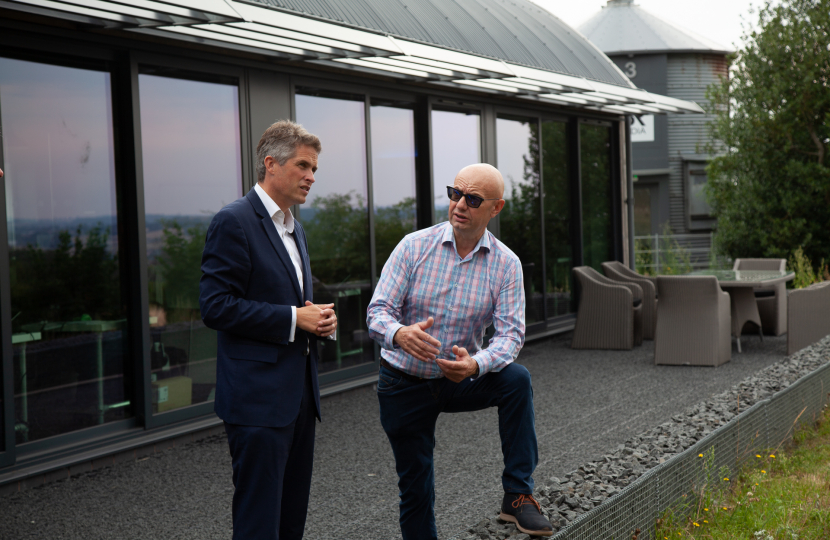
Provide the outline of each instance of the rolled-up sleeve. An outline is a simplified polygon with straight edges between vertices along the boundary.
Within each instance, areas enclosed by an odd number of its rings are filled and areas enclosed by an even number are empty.
[[[493,315],[493,323],[495,332],[486,349],[477,352],[473,357],[479,365],[479,376],[492,371],[500,371],[515,360],[524,344],[525,334],[525,300],[522,271],[518,263],[513,263],[510,271],[505,273],[504,279],[500,287]]]
[[[370,337],[385,349],[391,350],[396,348],[394,336],[401,327],[402,308],[409,285],[411,271],[406,241],[398,244],[385,264],[370,304],[367,310],[367,325]]]

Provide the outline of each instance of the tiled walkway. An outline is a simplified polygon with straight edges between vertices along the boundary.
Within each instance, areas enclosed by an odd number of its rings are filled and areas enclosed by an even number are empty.
[[[535,475],[538,480],[563,474],[611,450],[627,438],[668,420],[671,416],[785,357],[786,337],[759,339],[747,336],[743,341],[744,353],[733,352],[732,361],[718,368],[654,366],[652,341],[632,351],[572,351],[565,336],[526,345],[518,360],[532,372],[541,462]],[[230,461],[223,436],[28,491],[0,498],[0,539],[199,539],[229,539],[231,534],[230,503],[232,493]],[[319,424],[311,504],[305,538],[315,540],[392,540],[400,537],[397,525],[397,487],[391,450],[379,423],[377,399],[371,386],[323,400],[323,424]],[[441,538],[450,538],[497,509],[501,499],[501,458],[495,408],[477,413],[441,416],[436,437],[437,519]]]

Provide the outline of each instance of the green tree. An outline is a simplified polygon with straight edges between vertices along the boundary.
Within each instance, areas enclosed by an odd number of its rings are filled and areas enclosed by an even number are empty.
[[[316,197],[310,205],[314,211],[311,218],[302,221],[309,244],[309,256],[314,277],[324,283],[331,284],[353,281],[368,281],[370,275],[369,250],[368,210],[364,198],[352,191],[348,193],[334,193]]]
[[[43,249],[30,245],[25,248],[12,250],[10,254],[11,292],[12,310],[16,314],[15,325],[44,321],[69,321],[85,319],[108,320],[124,317],[121,301],[118,259],[109,249],[110,229],[98,224],[85,234],[81,225],[76,227],[74,239],[69,230],[57,231],[58,242],[54,249]]]
[[[735,56],[732,77],[710,87],[709,95],[716,118],[712,125],[713,139],[725,145],[725,155],[717,158],[709,165],[708,197],[717,218],[716,247],[720,253],[733,257],[757,257],[788,258],[800,245],[809,259],[817,261],[830,255],[830,172],[828,152],[830,139],[830,0],[782,0],[777,3],[767,2],[758,12],[758,29],[744,34],[744,45]]]
[[[416,199],[412,197],[406,197],[394,205],[375,208],[375,239],[377,258],[377,275],[379,276],[384,265],[394,249],[404,236],[416,230]]]
[[[186,310],[187,314],[182,314],[182,320],[189,320],[189,310],[199,310],[199,285],[201,277],[201,261],[207,230],[207,224],[203,222],[194,224],[186,229],[175,219],[170,221],[162,220],[163,230],[163,245],[151,270],[162,276],[164,305],[168,309],[168,322],[173,322],[179,318],[169,311],[177,309]]]

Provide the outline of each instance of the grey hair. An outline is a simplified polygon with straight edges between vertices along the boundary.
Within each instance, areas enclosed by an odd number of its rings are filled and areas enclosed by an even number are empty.
[[[264,159],[269,155],[282,166],[290,159],[294,157],[299,147],[304,146],[310,146],[319,154],[322,150],[321,142],[318,137],[307,131],[303,126],[289,120],[281,120],[270,125],[263,134],[257,146],[256,167],[257,181],[262,182],[265,177],[265,170]]]

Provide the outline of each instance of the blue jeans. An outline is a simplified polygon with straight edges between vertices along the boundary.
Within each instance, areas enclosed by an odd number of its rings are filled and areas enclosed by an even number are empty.
[[[499,372],[488,373],[474,380],[468,379],[456,384],[445,378],[421,382],[410,381],[384,367],[380,368],[377,392],[380,406],[381,423],[390,441],[396,462],[400,499],[400,525],[404,540],[437,539],[434,511],[434,466],[435,426],[439,414],[476,411],[494,406],[498,407],[499,427],[504,463],[502,481],[504,492],[531,494],[533,490],[532,474],[538,462],[538,454],[530,374],[524,366],[513,363]]]

